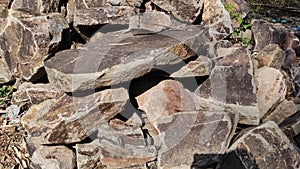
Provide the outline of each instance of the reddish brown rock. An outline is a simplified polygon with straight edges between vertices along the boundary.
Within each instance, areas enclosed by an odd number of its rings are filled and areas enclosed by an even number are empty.
[[[32,0],[28,1],[24,0],[13,0],[11,5],[11,9],[20,11],[36,15],[38,14],[45,13],[49,13],[58,12],[59,10],[59,0]]]
[[[54,99],[45,101],[38,105],[32,106],[23,116],[21,122],[22,124],[28,132],[29,137],[28,141],[29,141],[37,145],[40,144],[61,144],[72,143],[81,141],[88,136],[97,130],[100,124],[108,121],[121,111],[128,99],[128,95],[126,90],[122,88],[117,89],[110,89],[82,97],[73,97],[66,95],[54,100]]]
[[[51,169],[71,169],[75,167],[76,166],[76,162],[75,155],[72,150],[64,146],[40,146],[33,154],[31,158],[31,168]]]
[[[219,169],[226,169],[231,167],[229,166],[234,166],[234,163],[241,164],[243,168],[254,168],[267,169],[272,168],[274,169],[291,168],[295,169],[300,167],[300,155],[294,147],[289,140],[280,129],[274,122],[268,122],[261,125],[250,130],[235,141],[228,151],[228,156],[224,159],[224,163],[220,163]]]

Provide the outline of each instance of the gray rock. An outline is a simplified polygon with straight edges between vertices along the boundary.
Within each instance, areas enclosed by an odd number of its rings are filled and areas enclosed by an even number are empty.
[[[194,22],[197,18],[198,16],[201,12],[203,5],[203,0],[192,0],[188,1],[180,0],[169,0],[165,1],[161,0],[151,0],[152,2],[164,10],[169,12],[173,15],[178,19],[182,21],[189,22]]]
[[[135,34],[157,33],[160,32],[165,29],[168,28],[170,28],[172,24],[169,16],[163,12],[153,11],[149,11],[151,12],[146,12],[141,14],[132,16],[130,18],[129,27],[130,28],[128,29]],[[136,33],[133,32],[138,32]]]
[[[23,116],[21,120],[22,124],[28,132],[29,137],[29,141],[37,145],[40,144],[64,144],[77,142],[81,141],[88,136],[97,130],[100,124],[108,121],[123,109],[123,107],[128,99],[128,95],[126,90],[122,88],[118,89],[110,89],[86,96],[82,97],[73,97],[65,95],[55,100],[54,99],[45,101],[38,105],[32,106]]]
[[[252,62],[248,51],[243,47],[238,48],[234,47],[229,48],[219,48],[217,53],[223,53],[222,58],[217,62],[210,75],[209,79],[202,84],[194,93],[202,98],[219,101],[225,103],[229,107],[240,113],[240,119],[239,123],[255,125],[259,124],[259,114],[257,101],[256,96],[256,87],[254,82]],[[219,52],[222,50],[224,52]]]
[[[254,20],[252,24],[251,30],[252,30],[255,43],[254,51],[259,51],[263,49],[266,46],[270,44],[278,44],[282,49],[284,46],[284,44],[286,40],[288,30],[284,27],[279,25],[272,24],[266,21],[260,20]]]
[[[223,168],[224,169],[230,167],[226,165],[234,163],[239,163],[245,168],[254,168],[267,169],[272,168],[274,169],[291,168],[295,169],[300,167],[300,156],[299,154],[289,140],[275,123],[270,121],[252,129],[242,136],[235,141],[228,151],[229,157],[225,159],[223,164],[221,164],[219,168]]]
[[[211,38],[215,40],[221,40],[233,32],[232,24],[230,16],[228,12],[225,8],[221,0],[212,1],[208,0],[204,0],[204,8],[202,18],[202,25],[206,25],[209,29],[209,33]]]
[[[266,67],[262,67],[255,72],[255,78],[257,89],[257,95],[258,105],[260,117],[261,118],[274,106],[275,106],[279,103],[285,98],[286,94],[286,89],[287,89],[284,77],[282,73],[278,70],[274,68]]]
[[[291,101],[284,99],[283,101],[278,104],[274,110],[267,114],[262,118],[262,122],[272,121],[279,125],[281,123],[286,119],[297,112],[297,107],[293,101],[291,99]]]
[[[33,154],[31,158],[31,168],[50,169],[70,169],[75,167],[76,166],[76,162],[75,155],[72,150],[71,150],[64,146],[40,146]]]
[[[241,14],[240,18],[245,18],[247,14],[248,14],[250,10],[250,6],[246,1],[242,0],[225,0],[223,1],[222,1],[224,5],[228,5],[227,4],[232,6],[233,7],[231,11],[231,13],[237,13]],[[232,19],[232,23],[233,27],[238,27],[241,25],[235,20],[237,19]]]
[[[199,56],[196,60],[192,61],[191,61],[185,65],[179,70],[171,74],[171,77],[179,78],[188,77],[202,76],[206,76],[210,74],[212,67],[212,61],[210,58],[203,56]]]
[[[133,6],[140,7],[143,1],[144,0],[107,0],[107,2],[113,5],[124,6]]]
[[[0,54],[2,59],[0,63],[5,65],[3,69],[9,68],[10,72],[17,77],[27,80],[31,80],[32,76],[36,74],[41,67],[43,67],[44,61],[48,56],[58,48],[61,39],[61,35],[62,31],[68,29],[68,25],[60,14],[51,14],[47,16],[30,16],[22,13],[14,12],[7,18],[7,21],[0,34]],[[10,75],[6,75],[5,81],[8,81]]]
[[[77,164],[80,169],[87,169],[99,167],[116,168],[145,168],[147,162],[153,161],[156,157],[157,153],[156,148],[152,145],[147,145],[144,138],[142,130],[140,128],[132,127],[127,126],[123,121],[123,125],[120,121],[117,126],[113,125],[102,124],[99,128],[98,133],[99,138],[88,144],[77,144],[76,148],[77,152]]]
[[[46,62],[45,66],[50,83],[58,89],[70,92],[74,91],[97,88],[112,85],[131,80],[136,77],[140,77],[154,68],[161,68],[165,66],[176,64],[197,54],[201,55],[207,52],[209,44],[206,31],[201,29],[197,26],[190,25],[186,25],[183,30],[168,30],[164,31],[159,34],[152,34],[136,36],[129,32],[123,31],[113,32],[105,34],[96,41],[87,45],[82,49],[70,50],[66,50],[58,53]]]
[[[281,69],[282,64],[283,65],[285,58],[285,54],[283,50],[278,46],[280,45],[274,44],[270,44],[266,46],[254,57],[258,62],[258,68],[260,68],[266,66],[272,67],[277,69]]]

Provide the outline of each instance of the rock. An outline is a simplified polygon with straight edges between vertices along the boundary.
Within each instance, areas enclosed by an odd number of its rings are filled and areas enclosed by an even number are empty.
[[[300,45],[297,45],[295,48],[295,52],[298,58],[299,56],[300,58]]]
[[[107,2],[113,5],[122,6],[131,6],[140,7],[143,1],[144,0],[107,0]]]
[[[169,16],[163,12],[153,11],[149,12],[145,12],[140,15],[135,15],[130,17],[129,28],[129,30],[135,34],[157,33],[165,29],[170,28],[172,24]]]
[[[279,126],[281,129],[292,142],[294,140],[296,136],[300,134],[300,113],[298,110],[295,114],[285,119]],[[297,109],[299,109],[299,105],[297,105]]]
[[[231,165],[239,163],[245,168],[254,168],[267,169],[271,168],[275,169],[288,168],[299,168],[300,164],[300,156],[299,154],[289,140],[275,123],[270,121],[252,129],[245,134],[238,138],[229,149],[227,158],[224,159],[224,162],[219,165],[218,169],[227,169]]]
[[[255,125],[259,124],[259,113],[257,105],[256,92],[256,87],[254,82],[252,61],[251,60],[249,52],[243,47],[233,47],[229,48],[223,48],[218,49],[222,59],[217,62],[216,65],[211,72],[209,79],[199,86],[199,87],[194,93],[202,98],[205,98],[211,100],[219,101],[225,103],[229,107],[240,113],[240,119],[239,123],[246,124]]]
[[[283,65],[285,58],[285,54],[283,50],[278,46],[280,45],[274,44],[270,44],[266,46],[254,57],[258,62],[258,68],[260,68],[266,66],[272,67],[277,69],[281,69],[282,64]]]
[[[257,95],[258,105],[260,117],[261,118],[274,106],[275,106],[279,103],[285,98],[286,94],[286,86],[284,77],[280,71],[274,68],[266,67],[262,67],[255,72],[255,76],[257,89]]]
[[[85,0],[81,0],[75,1],[76,0],[71,0],[71,1],[67,3],[69,4],[69,8],[67,8],[69,12],[68,16],[67,17],[69,21],[73,20],[73,23],[75,27],[82,26],[97,26],[97,25],[117,23],[128,24],[128,17],[135,14],[135,8],[130,6],[114,6],[108,5],[105,1],[101,0],[98,0],[86,2]]]
[[[136,97],[137,102],[140,109],[146,112],[149,122],[154,123],[161,117],[171,115],[177,112],[193,111],[200,110],[206,110],[210,109],[210,105],[206,100],[202,100],[192,93],[186,89],[184,89],[182,84],[174,80],[164,80],[157,85],[151,88],[151,89]]]
[[[40,146],[33,154],[31,158],[31,168],[50,169],[68,169],[75,168],[76,164],[75,160],[75,155],[72,150],[69,149],[64,146]]]
[[[277,25],[269,23],[269,22],[261,20],[254,20],[252,24],[251,31],[252,29],[254,39],[255,41],[255,46],[253,50],[255,51],[259,51],[269,44],[278,44],[282,49],[284,46],[284,45],[287,35],[287,29],[282,26]]]
[[[76,145],[78,165],[80,169],[87,169],[106,166],[108,168],[146,168],[146,163],[155,159],[157,154],[156,149],[153,145],[147,145],[144,138],[142,130],[138,128],[126,126],[126,125],[123,121],[123,125],[120,121],[118,126],[113,126],[105,124],[101,125],[98,132],[98,136],[99,138],[88,144],[78,144]]]
[[[289,32],[286,37],[284,47],[282,48],[286,49],[291,48],[291,49],[295,49],[298,44],[299,46],[299,38],[294,34],[290,32]]]
[[[35,104],[39,104],[49,99],[57,99],[63,95],[64,93],[65,92],[55,90],[49,85],[51,84],[34,84],[26,82],[24,83],[23,83],[18,87],[17,91],[13,93],[12,99],[12,103],[15,104],[22,106],[23,105],[31,106]]]
[[[51,14],[47,16],[40,16],[24,17],[28,15],[20,13],[12,13],[8,18],[3,29],[0,34],[0,54],[3,59],[1,62],[3,62],[15,76],[27,80],[35,80],[31,77],[36,74],[41,67],[43,67],[44,61],[48,56],[58,48],[61,39],[61,35],[62,31],[68,29],[68,25],[60,14]],[[7,76],[6,79],[10,79]]]
[[[43,13],[49,13],[58,12],[59,10],[59,0],[33,0],[29,1],[21,0],[13,0],[11,5],[11,9],[14,10],[16,10],[24,12],[31,14],[37,15]]]
[[[59,52],[45,63],[45,68],[47,72],[50,83],[59,90],[63,90],[69,92],[89,89],[93,89],[112,85],[131,80],[137,77],[140,77],[154,68],[162,68],[165,66],[176,64],[193,56],[203,54],[207,52],[209,44],[206,34],[206,30],[201,30],[198,26],[190,25],[186,25],[184,29],[187,31],[169,29],[158,34],[150,34],[138,36],[133,36],[131,32],[121,31],[108,33],[103,35],[96,42],[90,43],[82,49],[67,50]]]
[[[207,57],[203,56],[199,56],[195,61],[191,61],[185,65],[179,70],[170,75],[172,76],[171,77],[177,78],[201,76],[206,76],[210,74],[212,67],[212,60]]]
[[[137,97],[137,101],[140,109],[146,113],[147,117],[145,120],[146,124],[144,129],[148,131],[154,140],[154,144],[159,147],[158,164],[158,168],[168,168],[185,167],[193,165],[194,154],[219,154],[226,151],[231,137],[238,121],[238,114],[230,110],[212,103],[207,100],[202,100],[184,88],[180,83],[173,80],[165,80]],[[199,159],[195,165],[200,167],[213,161],[214,155],[208,159]]]
[[[7,0],[1,0],[0,3],[0,20],[2,18],[6,18],[8,14],[8,10],[9,2],[11,1]],[[0,24],[1,26],[1,22]]]
[[[297,112],[297,108],[294,102],[293,101],[289,101],[285,99],[286,100],[284,100],[278,104],[274,110],[267,114],[262,118],[262,122],[272,121],[279,125],[282,122],[290,116],[296,113]]]
[[[193,0],[189,1],[179,0],[169,0],[165,1],[161,0],[151,0],[154,4],[158,6],[164,10],[171,13],[173,15],[178,19],[182,21],[189,22],[191,23],[197,20],[198,15],[200,15],[203,5],[203,0]]]
[[[212,1],[208,0],[204,0],[204,8],[202,18],[202,25],[206,25],[209,29],[209,33],[211,38],[215,40],[221,40],[233,32],[232,24],[230,16],[228,12],[225,8],[221,0]]]
[[[0,84],[2,84],[12,81],[14,79],[13,75],[10,70],[4,57],[5,56],[3,52],[3,50],[2,52],[0,47]]]
[[[108,121],[123,109],[123,107],[128,99],[127,91],[123,88],[117,89],[110,89],[82,97],[73,97],[66,95],[63,96],[58,99],[47,100],[38,105],[32,106],[23,116],[21,120],[22,124],[28,132],[29,137],[29,141],[35,144],[64,144],[77,142],[81,141],[88,136],[97,130],[100,124]]]

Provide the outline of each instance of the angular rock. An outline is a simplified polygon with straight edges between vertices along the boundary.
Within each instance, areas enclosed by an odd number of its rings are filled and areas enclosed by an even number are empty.
[[[286,100],[284,100],[278,104],[274,110],[267,114],[262,118],[262,122],[272,121],[279,125],[282,122],[290,116],[296,113],[297,112],[297,108],[294,102],[293,101],[289,101],[285,99]]]
[[[271,168],[275,169],[288,168],[293,168],[295,169],[300,167],[300,156],[299,154],[289,140],[275,123],[271,121],[252,129],[235,141],[228,151],[228,156],[224,159],[224,163],[220,163],[219,169],[225,169],[230,168],[229,165],[237,164],[237,163],[241,164],[243,168],[254,168],[267,169]]]
[[[71,169],[75,168],[76,164],[75,153],[74,155],[73,151],[64,146],[40,146],[33,154],[31,158],[31,168],[50,169]]]
[[[51,13],[60,11],[59,10],[59,0],[32,0],[28,1],[24,0],[13,0],[11,5],[11,9],[14,10],[22,11],[23,12],[27,12],[31,14],[32,14]]]
[[[31,80],[32,76],[36,74],[41,67],[43,67],[44,61],[52,51],[53,53],[57,48],[61,39],[61,35],[62,31],[68,29],[68,25],[60,14],[53,14],[46,16],[40,16],[24,17],[27,15],[20,13],[14,13],[9,16],[0,34],[0,54],[3,60],[5,59],[5,63],[2,61],[9,69],[14,75],[20,78],[27,80]]]
[[[172,77],[178,78],[189,77],[202,76],[206,76],[210,74],[212,67],[212,60],[207,57],[203,56],[199,56],[195,61],[191,61],[185,65],[179,70],[170,75]]]
[[[232,24],[230,16],[228,12],[225,8],[221,0],[212,1],[208,0],[204,0],[204,8],[202,18],[202,25],[206,25],[209,29],[209,33],[211,38],[215,40],[219,40],[223,39],[227,36],[233,32]]]
[[[255,125],[259,124],[259,113],[257,105],[256,92],[256,87],[254,82],[252,61],[251,60],[249,52],[243,47],[238,48],[234,47],[231,48],[223,49],[223,55],[221,55],[222,59],[217,62],[210,75],[209,79],[202,84],[194,93],[202,98],[218,101],[225,103],[229,107],[240,113],[240,119],[239,123],[246,124]],[[220,47],[219,51],[222,49]]]
[[[114,6],[108,5],[105,1],[99,0],[86,2],[85,0],[70,0],[72,1],[68,2],[69,6],[68,11],[69,12],[67,17],[70,21],[73,20],[74,27],[75,26],[92,26],[105,24],[112,23],[119,23],[128,24],[128,17],[135,14],[135,8],[130,6]]]
[[[193,56],[206,53],[209,45],[206,30],[193,25],[185,25],[184,30],[173,30],[169,29],[158,34],[151,34],[136,36],[129,32],[123,31],[113,32],[105,34],[96,41],[87,45],[82,49],[66,50],[58,53],[53,57],[45,62],[45,66],[50,83],[58,89],[69,92],[88,89],[92,89],[100,87],[109,86],[134,79],[143,75],[154,68],[161,68],[168,65],[176,64]]]
[[[285,58],[285,54],[283,50],[278,46],[280,45],[274,44],[270,44],[266,46],[254,57],[258,62],[258,68],[260,68],[266,66],[272,67],[277,69],[281,69],[282,64],[283,65]]]
[[[129,26],[129,30],[135,34],[157,33],[165,29],[170,28],[172,24],[169,16],[163,12],[153,11],[149,11],[151,12],[145,12],[140,15],[135,15],[131,17],[130,18]]]
[[[64,95],[64,92],[60,91],[54,90],[55,89],[49,85],[51,84],[34,84],[26,82],[24,83],[23,83],[18,87],[17,91],[13,93],[12,99],[12,103],[20,106],[21,105],[26,105],[30,107],[31,106],[35,104],[39,104],[49,99],[57,99],[63,95]]]
[[[192,22],[196,21],[196,20],[198,16],[201,12],[203,5],[203,0],[193,0],[189,1],[179,0],[169,0],[165,1],[161,0],[151,0],[152,2],[164,10],[169,12],[173,15],[178,19],[182,21],[188,22],[192,23]]]
[[[165,80],[160,83],[136,98],[140,109],[146,113],[147,117],[145,120],[146,124],[144,128],[148,131],[154,140],[154,144],[159,147],[158,168],[164,168],[189,167],[193,165],[200,167],[216,161],[212,160],[216,156],[212,156],[207,159],[199,159],[199,161],[193,163],[194,155],[197,154],[217,154],[224,153],[227,148],[238,121],[238,114],[231,110],[221,106],[212,103],[207,100],[202,100],[184,88],[180,83],[173,80]]]
[[[225,153],[229,145],[229,143],[234,133],[238,120],[238,114],[231,113],[226,111],[222,112],[213,112],[209,111],[203,112],[180,112],[174,115],[160,118],[157,124],[158,129],[163,142],[158,154],[158,168],[192,168],[190,167],[201,168],[217,162],[220,158],[219,155]],[[204,155],[211,154],[208,156]]]
[[[157,153],[156,148],[152,145],[147,145],[144,138],[142,130],[140,128],[130,127],[123,122],[123,124],[121,123],[117,126],[113,126],[105,124],[101,125],[98,132],[98,136],[99,138],[88,144],[76,144],[77,156],[77,164],[80,169],[87,169],[106,166],[108,168],[145,168],[147,162],[152,161],[156,158]]]
[[[14,79],[13,75],[10,70],[6,62],[4,57],[5,55],[3,54],[3,50],[2,52],[0,48],[0,84],[6,83],[12,81]]]
[[[300,112],[298,111],[296,111],[298,112],[293,115],[285,119],[279,126],[281,129],[291,141],[294,140],[295,137],[300,134]],[[299,110],[299,105],[296,106],[298,107],[297,109]]]
[[[177,112],[193,111],[200,110],[209,110],[211,106],[208,101],[202,100],[192,93],[186,89],[184,89],[182,84],[174,80],[164,80],[157,85],[151,88],[151,89],[136,97],[137,102],[140,109],[146,112],[147,116],[149,122],[154,123],[161,117],[171,115]]]
[[[58,144],[79,142],[97,130],[100,124],[108,121],[123,109],[123,107],[128,99],[128,95],[126,90],[122,88],[117,89],[110,89],[86,96],[82,97],[73,97],[66,95],[54,100],[54,99],[45,101],[38,105],[33,105],[23,116],[21,122],[22,124],[28,132],[29,136],[29,141],[36,144]]]
[[[259,115],[261,119],[272,107],[277,105],[279,103],[285,98],[286,94],[286,86],[284,77],[282,73],[278,70],[274,68],[266,67],[262,67],[255,72],[255,78],[257,89],[257,99],[258,101]]]
[[[255,41],[255,46],[253,50],[255,51],[259,51],[263,49],[266,46],[270,44],[278,44],[282,49],[284,46],[284,44],[286,40],[287,34],[288,36],[287,32],[288,32],[286,28],[282,26],[269,23],[269,22],[261,20],[254,20],[252,24],[251,31],[252,29],[254,39]]]
[[[0,3],[0,20],[2,18],[6,18],[8,14],[8,10],[9,2],[11,1],[7,0],[1,0]],[[1,21],[0,24],[1,26]]]

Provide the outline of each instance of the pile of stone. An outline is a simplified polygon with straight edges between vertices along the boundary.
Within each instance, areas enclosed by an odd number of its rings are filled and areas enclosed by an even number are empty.
[[[300,71],[298,63],[299,51],[299,38],[280,25],[253,19],[251,31],[254,44],[247,47],[239,44],[232,44],[229,38],[236,24],[224,7],[228,4],[245,17],[250,7],[242,0],[209,1],[157,0],[146,1],[140,0],[98,0],[94,1],[78,0],[61,1],[57,0],[46,1],[42,0],[25,1],[21,0],[0,0],[0,80],[1,84],[16,81],[17,90],[14,94],[12,102],[23,109],[21,121],[28,134],[26,142],[31,156],[31,168],[83,169],[98,168],[146,168],[216,168],[220,169],[235,168],[279,168],[291,168],[298,169],[300,165],[300,122],[299,101]]]

